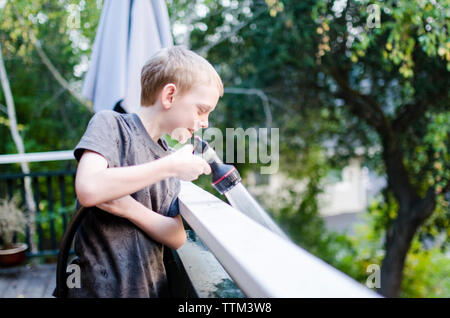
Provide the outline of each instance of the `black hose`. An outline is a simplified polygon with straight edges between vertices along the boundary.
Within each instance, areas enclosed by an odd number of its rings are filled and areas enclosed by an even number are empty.
[[[88,210],[87,208],[81,207],[76,211],[71,220],[65,232],[61,242],[59,251],[57,259],[56,282],[56,287],[54,296],[58,298],[66,298],[67,296],[68,289],[66,281],[67,277],[66,271],[68,258],[73,239],[83,218]]]

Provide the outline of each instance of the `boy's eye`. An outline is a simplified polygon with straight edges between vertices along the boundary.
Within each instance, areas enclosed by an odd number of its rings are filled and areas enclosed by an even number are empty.
[[[204,114],[206,114],[210,112],[211,111],[211,107],[202,105],[203,104],[197,104],[197,110],[199,115]]]
[[[198,113],[199,115],[207,112],[207,111],[201,108],[198,108]]]

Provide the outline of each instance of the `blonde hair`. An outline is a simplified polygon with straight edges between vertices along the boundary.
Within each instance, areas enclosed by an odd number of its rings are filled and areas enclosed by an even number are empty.
[[[157,96],[162,88],[169,83],[174,83],[177,87],[179,95],[191,89],[196,84],[203,82],[208,84],[215,83],[221,97],[223,94],[223,84],[218,74],[212,65],[204,58],[190,50],[180,46],[173,46],[173,47],[161,49],[146,62],[141,71],[141,105],[146,106],[153,105],[156,101]]]

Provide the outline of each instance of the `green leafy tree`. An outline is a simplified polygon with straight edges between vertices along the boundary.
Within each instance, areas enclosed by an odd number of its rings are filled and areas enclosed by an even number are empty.
[[[444,195],[449,189],[449,83],[449,1],[305,1],[246,1],[250,14],[236,8],[230,19],[221,13],[224,8],[214,7],[205,18],[198,19],[208,26],[207,30],[196,28],[191,31],[190,46],[199,52],[223,26],[228,24],[231,35],[208,50],[207,56],[221,71],[226,86],[261,89],[269,96],[274,114],[274,125],[280,127],[281,170],[295,171],[303,152],[311,148],[310,143],[317,143],[333,149],[333,163],[342,165],[349,157],[362,154],[372,169],[386,175],[385,203],[393,207],[393,213],[384,215],[383,226],[386,230],[385,251],[381,274],[381,291],[385,296],[395,297],[400,295],[403,269],[411,243],[416,234],[433,236],[447,230],[448,202]],[[229,96],[225,96],[222,119],[223,125],[262,125],[262,112],[258,101]],[[308,139],[308,133],[300,135],[307,114],[315,114],[311,128],[324,133]],[[233,25],[246,25],[233,33]],[[259,13],[264,5],[267,11]]]
[[[97,7],[97,1],[45,1],[41,0],[21,1],[6,1],[0,11],[2,18],[0,22],[0,39],[2,43],[2,51],[14,99],[20,134],[24,140],[26,152],[64,150],[72,148],[81,135],[92,113],[89,104],[80,97],[82,77],[87,69],[87,64],[102,7]],[[0,113],[0,133],[5,137],[0,144],[0,153],[16,153],[15,145],[10,137],[8,120],[4,113]],[[61,168],[61,163],[39,163],[39,167],[50,169]],[[17,167],[0,166],[0,169],[11,171]],[[0,104],[5,105],[4,96],[0,93]],[[31,170],[37,166],[31,164]]]

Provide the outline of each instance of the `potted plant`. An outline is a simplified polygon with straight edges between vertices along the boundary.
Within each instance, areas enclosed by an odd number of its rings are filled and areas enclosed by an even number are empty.
[[[0,265],[5,266],[13,266],[22,263],[26,257],[26,252],[28,245],[24,243],[13,243],[14,234],[19,233],[24,234],[27,223],[27,219],[21,209],[18,208],[17,201],[14,197],[12,200],[0,200],[0,236],[3,241],[3,245],[0,245]]]

